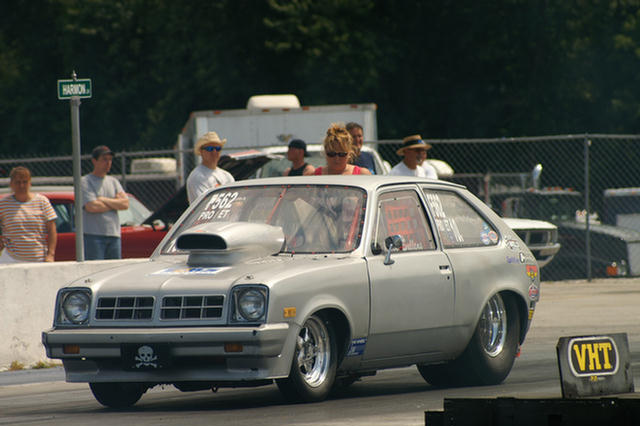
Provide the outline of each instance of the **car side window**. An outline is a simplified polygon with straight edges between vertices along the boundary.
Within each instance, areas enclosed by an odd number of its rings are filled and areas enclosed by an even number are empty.
[[[474,208],[457,193],[449,191],[438,191],[426,189],[423,190],[436,225],[443,247],[450,248],[492,246],[498,243],[498,234],[495,230]]]
[[[435,249],[436,245],[423,207],[416,192],[412,190],[404,190],[387,192],[380,194],[378,202],[378,218],[374,238],[376,245],[386,251],[385,238],[394,235],[400,235],[403,243],[401,251],[418,251]]]

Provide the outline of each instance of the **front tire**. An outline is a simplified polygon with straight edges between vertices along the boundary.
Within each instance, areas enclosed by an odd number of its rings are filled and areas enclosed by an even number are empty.
[[[486,303],[473,335],[466,349],[459,358],[446,364],[434,365],[418,365],[419,372],[426,381],[436,386],[493,385],[501,383],[507,376],[511,370],[518,350],[520,327],[520,317],[518,307],[512,297],[506,297],[496,294]]]
[[[133,405],[139,400],[146,390],[147,389],[143,385],[132,383],[89,383],[91,390],[96,400],[101,404],[107,407],[120,409],[129,407]]]
[[[278,379],[276,383],[283,394],[290,400],[306,402],[316,402],[326,399],[333,386],[335,380],[337,364],[337,353],[335,337],[330,323],[318,315],[312,315],[304,324],[297,337],[293,360],[289,376],[284,379]]]

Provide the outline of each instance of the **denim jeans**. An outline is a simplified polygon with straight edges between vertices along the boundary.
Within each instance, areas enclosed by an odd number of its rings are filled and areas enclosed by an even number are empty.
[[[83,234],[83,238],[84,242],[85,260],[119,259],[121,258],[121,241],[120,237],[107,236],[87,234]]]

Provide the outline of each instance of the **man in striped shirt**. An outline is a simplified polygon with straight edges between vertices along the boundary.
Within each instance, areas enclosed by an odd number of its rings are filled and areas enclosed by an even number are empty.
[[[54,262],[57,234],[55,220],[57,216],[48,199],[42,195],[31,192],[31,172],[25,167],[18,166],[12,169],[10,173],[10,186],[13,192],[12,194],[0,199],[0,230],[2,234],[0,240],[0,249],[3,249],[0,258],[0,263],[33,262]]]

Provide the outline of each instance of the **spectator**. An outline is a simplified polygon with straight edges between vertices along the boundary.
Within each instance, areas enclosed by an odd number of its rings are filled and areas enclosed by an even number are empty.
[[[221,155],[221,149],[226,144],[226,139],[220,139],[217,133],[212,131],[205,134],[197,141],[194,150],[195,154],[201,156],[202,160],[201,164],[192,170],[187,179],[187,193],[189,204],[193,203],[201,194],[212,188],[228,183],[234,182],[233,176],[225,170],[217,166]]]
[[[292,166],[288,168],[283,172],[283,176],[301,176],[305,174],[309,175],[314,173],[315,168],[311,165],[305,162],[304,158],[308,156],[306,148],[306,143],[300,139],[294,139],[289,142],[287,155],[287,159],[292,162]]]
[[[83,207],[83,235],[85,255],[85,260],[121,259],[121,232],[118,211],[129,209],[129,200],[120,183],[116,178],[107,175],[111,168],[114,154],[105,144],[93,148],[92,157],[93,171],[82,178],[81,183]]]
[[[403,157],[402,161],[400,162],[392,168],[389,174],[392,175],[398,175],[422,177],[427,177],[425,169],[420,166],[420,162],[422,158],[426,158],[426,151],[432,147],[422,139],[420,135],[412,135],[404,138],[402,146],[397,150],[397,154]]]
[[[438,179],[438,175],[436,169],[432,164],[427,161],[427,149],[421,151],[421,155],[419,159],[419,167],[422,167],[425,171],[426,177],[432,179]]]
[[[57,234],[55,222],[57,216],[49,201],[45,196],[31,192],[31,172],[25,167],[20,166],[12,169],[10,173],[10,186],[12,190],[12,194],[0,199],[0,227],[2,234],[0,240],[0,249],[4,249],[0,257],[0,263],[33,262],[53,262],[55,257],[55,250],[57,242]]]
[[[345,175],[358,174],[369,175],[372,173],[366,168],[362,168],[356,165],[348,164],[348,161],[354,158],[355,153],[351,135],[342,124],[332,124],[327,131],[323,144],[327,163],[327,167],[318,167],[313,174],[318,175],[325,175],[329,174],[338,175]]]
[[[373,174],[375,174],[375,163],[373,155],[371,153],[362,151],[363,141],[364,141],[363,134],[363,128],[359,123],[351,122],[346,125],[347,130],[351,135],[354,147],[354,157],[353,164],[357,166],[366,168]]]

